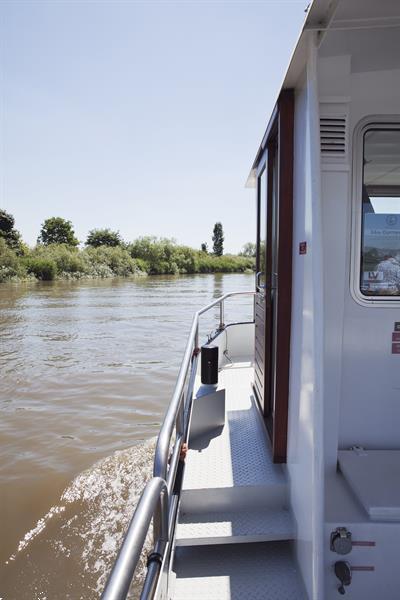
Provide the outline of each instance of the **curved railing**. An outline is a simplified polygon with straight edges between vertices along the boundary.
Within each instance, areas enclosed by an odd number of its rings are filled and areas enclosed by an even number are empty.
[[[125,600],[149,529],[151,520],[154,514],[154,551],[148,556],[148,569],[140,600],[153,599],[168,543],[172,538],[177,508],[177,497],[173,493],[182,445],[187,437],[193,392],[200,350],[199,345],[199,323],[201,315],[218,305],[220,309],[219,325],[216,331],[221,331],[225,328],[224,319],[224,301],[233,296],[255,296],[255,291],[240,291],[225,294],[195,313],[173,395],[164,418],[157,441],[154,460],[153,477],[147,484],[137,506],[118,556],[102,596],[102,600]],[[174,433],[175,439],[171,452],[170,450]]]
[[[105,589],[102,596],[102,600],[120,600],[125,599],[129,591],[130,585],[147,536],[151,520],[154,515],[154,538],[157,542],[154,554],[162,557],[162,553],[168,541],[168,494],[166,482],[161,478],[153,477],[147,484],[138,503]]]

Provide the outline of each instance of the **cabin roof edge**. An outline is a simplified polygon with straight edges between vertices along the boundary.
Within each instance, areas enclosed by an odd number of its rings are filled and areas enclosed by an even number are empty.
[[[319,27],[325,31],[328,29],[340,0],[313,0],[308,8],[306,17],[293,51],[281,86],[278,92],[276,101],[260,145],[258,149],[245,185],[248,189],[255,187],[255,173],[260,159],[264,151],[270,128],[275,116],[278,99],[283,90],[294,87],[297,80],[307,61],[307,42],[309,31],[315,31]]]

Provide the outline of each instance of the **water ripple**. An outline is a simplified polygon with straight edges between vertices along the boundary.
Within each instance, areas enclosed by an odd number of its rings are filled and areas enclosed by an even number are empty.
[[[131,280],[37,283],[18,285],[0,284],[1,353],[0,430],[1,455],[0,474],[2,513],[0,559],[2,563],[15,553],[17,558],[8,565],[8,583],[0,592],[7,600],[44,597],[44,590],[49,590],[47,598],[95,598],[100,575],[116,542],[113,520],[120,525],[132,506],[137,487],[143,486],[144,475],[128,473],[133,461],[131,446],[156,434],[172,394],[194,311],[212,299],[232,290],[253,288],[253,275],[196,275],[185,277],[153,277]],[[252,301],[241,299],[226,306],[226,319],[244,320],[252,315]],[[81,497],[72,503],[60,499],[63,489],[71,489],[70,482],[81,472],[85,473],[71,488],[81,490]],[[215,329],[218,321],[218,309],[213,309],[205,318],[200,331],[201,337]],[[50,547],[60,562],[63,547],[70,553],[68,577],[58,577],[62,564],[51,558]],[[123,498],[132,493],[131,503],[126,506],[112,491],[122,480],[136,490],[120,494]],[[81,582],[81,591],[60,589],[67,581]],[[32,529],[32,536],[17,554],[19,544]],[[66,506],[65,512],[51,512],[51,506]],[[75,528],[79,524],[83,538]],[[83,495],[93,493],[92,500]]]

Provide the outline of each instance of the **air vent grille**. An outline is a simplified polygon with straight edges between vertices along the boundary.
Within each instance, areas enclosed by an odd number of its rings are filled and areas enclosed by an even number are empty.
[[[344,157],[346,154],[346,138],[347,140],[346,131],[346,117],[320,117],[320,138],[321,152],[322,156],[329,156]]]

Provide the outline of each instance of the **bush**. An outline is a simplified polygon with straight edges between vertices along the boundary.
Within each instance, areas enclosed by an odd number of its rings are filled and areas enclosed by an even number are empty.
[[[26,268],[17,255],[17,253],[9,247],[5,239],[0,236],[0,282],[2,282],[16,278],[23,278],[27,276]]]
[[[48,281],[52,280],[55,278],[57,271],[56,263],[52,260],[47,258],[35,257],[29,257],[26,261],[26,266],[28,273],[34,274],[38,279]]]
[[[148,274],[173,274],[225,272],[242,272],[254,269],[254,260],[252,257],[236,256],[232,255],[218,256],[201,251],[185,246],[177,245],[175,241],[169,239],[150,237],[140,237],[129,245],[128,249],[132,257],[136,260],[144,261]]]
[[[144,262],[147,267],[146,271],[150,274],[168,274],[191,273],[197,272],[197,259],[198,251],[186,246],[181,246],[176,244],[175,240],[148,236],[139,238],[130,244],[127,248],[133,258]]]
[[[150,268],[149,264],[147,261],[140,258],[135,258],[134,260],[139,270],[140,271],[147,274],[148,272],[149,274]]]
[[[176,244],[175,240],[151,237],[139,238],[126,248],[122,246],[113,246],[86,247],[83,251],[66,244],[38,245],[33,251],[24,246],[24,254],[20,255],[14,250],[0,236],[0,282],[12,279],[24,279],[29,274],[41,280],[53,280],[56,276],[62,278],[100,277],[102,278],[119,276],[123,277],[146,274],[180,274],[226,272],[243,272],[254,269],[254,257],[228,255],[218,256]]]
[[[163,238],[159,239],[152,236],[147,236],[139,238],[130,244],[127,248],[132,258],[139,259],[146,262],[148,266],[148,272],[151,274],[174,274],[179,271],[179,267],[174,259],[174,255],[176,248],[176,241]]]
[[[81,277],[87,273],[87,267],[84,260],[82,258],[82,254],[77,249],[65,244],[52,244],[48,246],[37,246],[33,253],[34,256],[55,262],[57,275],[62,277],[72,275],[75,277]]]
[[[254,270],[254,259],[250,257],[237,256],[231,255],[216,256],[214,255],[207,255],[203,253],[200,253],[199,258],[199,272],[205,273],[220,272],[226,272],[230,273],[235,272],[245,272],[250,270]]]
[[[54,276],[65,278],[99,277],[104,278],[118,276],[128,276],[141,273],[146,270],[132,258],[127,250],[120,246],[116,247],[103,246],[98,248],[88,247],[81,251],[65,244],[52,244],[47,246],[39,245],[34,249],[25,261],[28,271],[41,279],[54,278]],[[51,266],[48,275],[40,268],[46,264]],[[52,277],[53,267],[55,271]]]
[[[199,257],[202,252],[196,251],[191,248],[184,246],[177,246],[176,255],[175,259],[177,263],[179,269],[179,273],[185,274],[186,273],[190,274],[198,272],[199,266]]]
[[[119,246],[113,247],[101,246],[97,248],[89,247],[81,252],[90,267],[91,275],[103,277],[112,275],[119,276],[127,276],[137,274],[141,271],[137,263],[131,256],[127,250]]]

